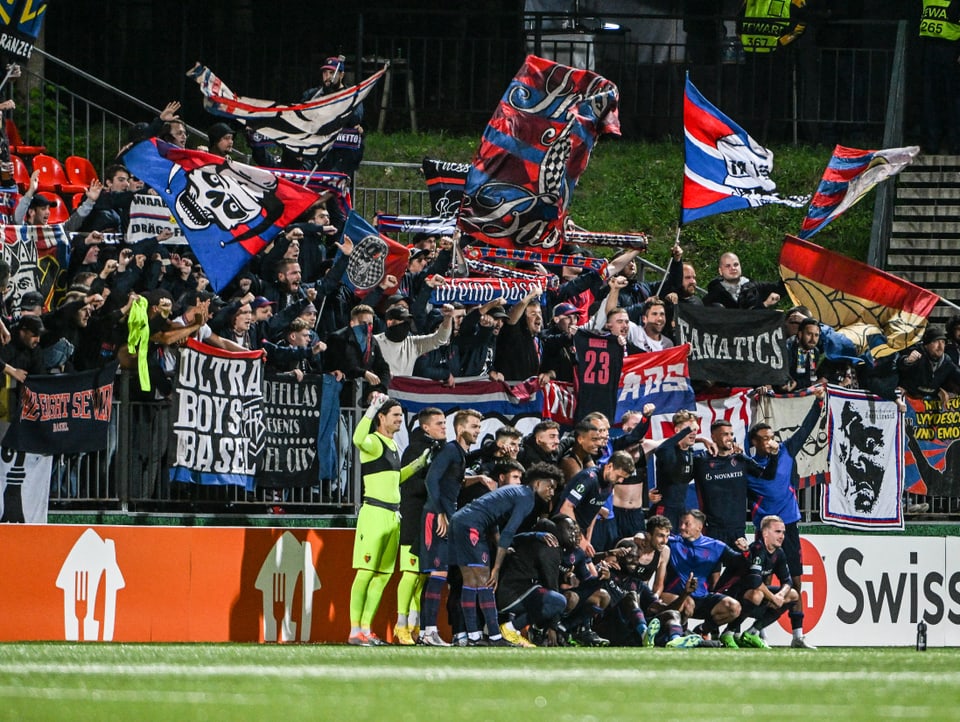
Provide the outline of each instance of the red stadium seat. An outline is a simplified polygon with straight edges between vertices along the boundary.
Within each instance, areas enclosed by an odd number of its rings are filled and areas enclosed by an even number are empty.
[[[92,163],[86,158],[79,156],[68,156],[64,162],[64,168],[68,181],[72,183],[82,185],[86,188],[89,188],[91,182],[98,179],[97,173]]]
[[[49,224],[56,224],[65,222],[69,218],[70,214],[63,199],[54,193],[40,190],[37,194],[54,203],[50,208]]]
[[[14,180],[21,193],[26,191],[30,184],[30,172],[22,158],[11,153],[11,161],[14,167]]]
[[[29,146],[25,144],[14,121],[10,117],[6,117],[4,127],[10,148],[10,152],[18,155],[30,157],[41,153],[45,153],[46,149],[45,146]]]
[[[40,171],[39,190],[58,193],[69,194],[85,191],[86,187],[69,181],[61,165],[57,159],[51,156],[43,154],[38,154],[33,159],[33,166],[34,172]]]

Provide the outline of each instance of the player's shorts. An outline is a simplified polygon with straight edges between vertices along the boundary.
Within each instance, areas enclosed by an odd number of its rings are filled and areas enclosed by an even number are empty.
[[[711,612],[716,605],[728,598],[728,595],[714,593],[710,593],[702,597],[694,597],[694,607],[693,612],[690,616],[697,619],[709,619]]]
[[[617,521],[617,528],[618,540],[625,538],[632,537],[637,533],[645,531],[646,525],[646,510],[641,507],[634,507],[628,508],[614,507],[614,517]]]
[[[795,586],[799,583],[803,570],[802,554],[798,524],[794,522],[785,525],[785,534],[782,547],[788,566],[790,573],[793,578]]]
[[[399,524],[396,512],[391,510],[363,503],[358,513],[353,554],[353,568],[368,570],[381,573],[392,573],[395,567],[399,543]]]
[[[461,522],[456,515],[451,523],[449,533],[451,548],[450,562],[462,567],[491,567],[491,552],[487,541],[486,534],[477,529],[470,526],[468,522]]]
[[[736,540],[740,538],[747,538],[746,531],[746,523],[738,527],[724,527],[704,526],[703,535],[722,541],[736,551],[740,551],[735,545]]]
[[[424,511],[423,518],[423,533],[421,541],[421,551],[419,556],[420,564],[420,571],[424,573],[438,571],[447,571],[450,565],[450,546],[448,537],[441,537],[437,532],[436,526],[438,513]],[[450,531],[448,523],[448,536]]]
[[[418,550],[410,545],[401,544],[399,550],[399,568],[401,572],[409,572],[420,573],[420,567],[419,558],[417,554]]]

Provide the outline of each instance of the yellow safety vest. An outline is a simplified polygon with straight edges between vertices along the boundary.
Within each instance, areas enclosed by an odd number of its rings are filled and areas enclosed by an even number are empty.
[[[924,0],[919,33],[921,37],[935,38],[950,41],[960,40],[960,24],[949,22],[947,18],[947,8],[951,5],[951,0]]]
[[[756,53],[771,53],[781,46],[789,44],[805,31],[805,25],[791,22],[791,6],[804,7],[807,0],[746,0],[743,14],[739,26],[740,41],[745,51]]]

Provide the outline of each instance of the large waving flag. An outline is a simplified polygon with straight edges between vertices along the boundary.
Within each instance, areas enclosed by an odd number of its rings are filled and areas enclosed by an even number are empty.
[[[861,150],[837,145],[802,224],[799,238],[808,239],[818,232],[864,197],[878,183],[897,174],[914,160],[921,149],[917,146],[879,150]]]
[[[356,108],[360,105],[386,71],[387,66],[355,86],[296,105],[282,105],[274,101],[238,96],[208,68],[199,63],[186,73],[197,81],[204,96],[204,107],[212,114],[237,120],[266,138],[306,157],[323,156],[333,145],[341,129],[345,127]]]
[[[687,76],[684,103],[685,159],[681,225],[711,215],[770,204],[780,204],[801,208],[810,197],[781,197],[776,192],[776,186],[770,175],[773,169],[773,152],[759,144],[746,131],[706,100]]]
[[[380,233],[356,212],[351,210],[343,234],[353,242],[353,249],[347,267],[344,282],[356,295],[362,297],[379,284],[389,274],[400,280],[406,270],[410,249]],[[386,289],[390,294],[393,289]]]
[[[268,171],[204,152],[183,149],[152,138],[136,144],[124,153],[123,162],[129,170],[157,192],[163,199],[209,277],[214,290],[219,291],[286,226],[318,199],[315,193],[277,177]]]
[[[823,323],[836,329],[854,345],[858,354],[868,352],[875,358],[883,358],[916,342],[926,326],[926,320],[939,298],[936,294],[869,265],[827,250],[808,241],[786,236],[779,259],[781,275],[794,304],[806,306]]]
[[[602,133],[619,134],[618,103],[619,93],[614,83],[592,72],[565,66],[531,55],[511,82],[484,133],[481,144],[467,178],[460,209],[460,227],[468,234],[493,246],[556,249],[562,245],[564,223],[573,189],[586,166],[597,137]]]
[[[657,408],[651,421],[650,435],[654,438],[663,438],[663,427],[671,422],[672,414],[681,409],[692,409],[696,407],[693,388],[689,378],[688,363],[689,344],[683,344],[662,351],[629,355],[624,359],[617,391],[616,416],[617,421],[628,411],[641,411],[645,403],[653,403]]]

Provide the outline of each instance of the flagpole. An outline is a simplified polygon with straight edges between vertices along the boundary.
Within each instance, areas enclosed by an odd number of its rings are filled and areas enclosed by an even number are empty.
[[[671,249],[671,256],[666,268],[664,276],[659,287],[656,295],[659,297],[669,276],[674,260]],[[680,237],[682,226],[678,225],[673,249],[679,247]]]

